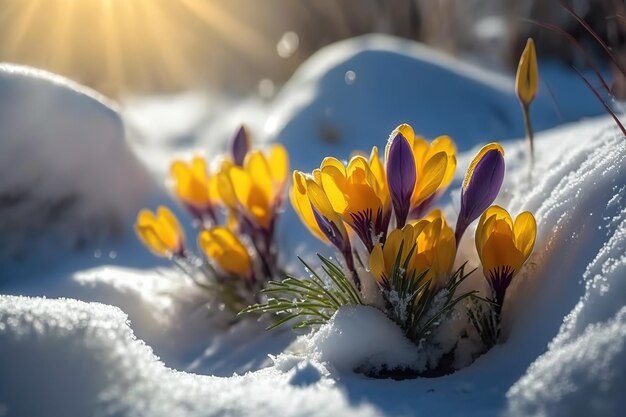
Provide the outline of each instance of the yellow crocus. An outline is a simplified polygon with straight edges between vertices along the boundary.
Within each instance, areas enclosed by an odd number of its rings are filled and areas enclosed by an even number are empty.
[[[520,58],[516,75],[515,84],[516,93],[521,103],[526,106],[530,105],[537,92],[538,86],[538,71],[537,60],[534,42],[532,38],[528,38],[526,45],[522,53]]]
[[[195,216],[202,218],[208,216],[210,220],[215,221],[214,207],[219,201],[219,196],[217,192],[217,178],[209,174],[207,168],[205,158],[196,155],[190,162],[179,160],[175,160],[170,167],[170,173],[174,186],[173,185],[175,195],[186,205]]]
[[[484,275],[492,287],[496,302],[501,306],[506,291],[512,279],[519,271],[532,252],[536,236],[536,222],[534,216],[528,211],[520,213],[514,221],[508,212],[501,207],[495,205],[488,208],[481,216],[475,235],[476,248],[483,268]]]
[[[144,245],[157,256],[167,257],[180,256],[184,255],[184,247],[185,235],[178,221],[172,212],[164,206],[159,206],[156,212],[156,214],[146,209],[141,210],[138,214],[135,226],[136,234]]]
[[[246,247],[230,229],[222,226],[204,230],[198,235],[198,244],[208,259],[225,272],[232,275],[243,277],[248,279],[252,277],[252,263],[251,258]]]
[[[435,210],[423,219],[407,224],[401,229],[395,229],[389,235],[384,245],[376,244],[370,255],[369,262],[370,270],[376,279],[383,285],[387,285],[402,244],[402,253],[399,258],[402,266],[414,246],[414,250],[408,262],[405,276],[407,277],[427,271],[425,279],[430,280],[431,288],[441,287],[445,285],[452,269],[456,253],[456,244],[453,231],[448,225],[440,210]]]
[[[218,176],[219,192],[225,205],[230,209],[242,214],[251,221],[266,230],[272,228],[276,212],[282,201],[282,197],[289,167],[288,156],[284,146],[274,144],[267,155],[260,151],[252,151],[247,154],[242,167],[227,162],[223,164]]]
[[[373,241],[379,236],[386,233],[387,228],[391,214],[391,204],[388,189],[383,177],[384,171],[379,168],[383,165],[377,155],[377,150],[374,150],[371,158],[372,164],[362,156],[354,156],[346,166],[335,158],[325,158],[321,165],[319,175],[322,187],[334,211],[340,215],[344,221],[352,227],[370,251],[373,247]]]
[[[413,194],[411,200],[411,208],[415,208],[437,193],[442,192],[447,188],[453,179],[456,166],[456,148],[453,141],[449,136],[443,135],[436,138],[430,143],[422,137],[415,135],[413,128],[407,124],[402,124],[395,129],[394,132],[399,132],[407,139],[412,150],[415,161],[416,169],[416,181]]]
[[[538,73],[537,60],[533,38],[528,38],[527,42],[519,61],[515,82],[515,90],[521,104],[524,122],[527,135],[529,142],[529,147],[531,159],[531,169],[534,159],[534,146],[533,142],[534,134],[530,117],[529,107],[537,92],[538,86]]]

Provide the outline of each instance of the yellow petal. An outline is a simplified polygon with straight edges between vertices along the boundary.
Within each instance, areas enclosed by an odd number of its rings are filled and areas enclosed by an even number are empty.
[[[344,191],[347,185],[347,180],[341,171],[334,166],[327,165],[327,166],[322,167],[321,176],[321,183],[323,190],[332,206],[335,212],[342,213],[346,210],[348,203],[346,196],[344,195]]]
[[[208,187],[208,174],[205,162],[202,157],[194,157],[190,164],[178,160],[173,162],[170,167],[170,171],[171,175],[174,180],[174,189],[177,197],[186,203],[197,206],[205,206],[211,204]]]
[[[179,250],[184,241],[184,232],[174,214],[165,206],[159,206],[157,210],[157,220],[162,227],[161,229],[160,238],[169,246],[172,251]]]
[[[385,242],[383,254],[384,258],[385,271],[389,274],[393,267],[397,258],[400,248],[400,246],[404,240],[404,235],[401,229],[393,229],[389,234]],[[403,247],[407,245],[406,242]],[[401,263],[403,260],[401,258]]]
[[[312,177],[317,184],[321,186],[322,185],[321,174],[321,170],[318,168],[317,168],[312,171]]]
[[[525,261],[529,256],[532,251],[536,237],[536,222],[534,217],[530,212],[526,211],[519,214],[515,221],[514,225],[515,245],[523,255]]]
[[[354,174],[356,170],[366,171],[370,171],[369,164],[366,158],[360,155],[356,155],[349,162],[346,171],[346,176],[348,177]]]
[[[346,172],[345,167],[343,163],[337,159],[333,157],[328,157],[324,158],[321,164],[320,169],[322,171],[327,167],[335,167],[345,178],[346,176]]]
[[[144,245],[152,252],[156,255],[164,257],[168,256],[170,252],[169,249],[164,242],[160,239],[158,234],[155,228],[150,226],[140,226],[136,223],[135,230],[137,235]]]
[[[283,145],[276,144],[270,148],[270,151],[268,159],[268,164],[269,164],[272,176],[278,187],[278,188],[282,188],[287,178],[289,170],[289,161],[288,154],[286,150]]]
[[[223,270],[229,273],[240,276],[245,276],[250,274],[252,268],[251,259],[247,249],[230,229],[223,227],[216,227],[209,230],[202,231],[199,235],[198,240],[199,245],[202,249],[207,257],[212,260]]]
[[[487,152],[493,149],[497,149],[504,156],[504,151],[501,145],[494,142],[495,143],[490,143],[484,146],[475,156],[471,162],[466,172],[462,186],[464,188],[466,188],[470,181],[476,166]]]
[[[200,181],[206,183],[208,179],[208,173],[205,159],[201,156],[197,156],[192,159],[191,166],[191,170],[194,176]]]
[[[274,198],[274,183],[268,163],[261,151],[250,151],[245,159],[244,166],[252,182],[260,192],[264,194],[267,201],[272,201]],[[237,187],[237,181],[232,183]]]
[[[386,187],[386,172],[383,164],[379,156],[378,147],[374,146],[371,152],[369,161],[370,169],[376,179],[378,184],[381,189]]]
[[[440,232],[437,247],[433,268],[435,271],[438,277],[449,277],[453,266],[456,255],[456,241],[453,230],[448,225],[444,223]],[[447,282],[446,282],[439,283],[446,286]]]
[[[433,155],[429,155],[430,147],[428,143],[424,138],[420,136],[416,136],[412,144],[412,151],[416,165],[416,169],[418,173],[418,177],[423,174],[425,161]]]
[[[416,206],[434,194],[440,186],[446,174],[448,158],[445,152],[439,152],[426,161],[423,172],[423,176],[417,180],[412,200],[413,200],[412,205]]]
[[[513,221],[510,215],[507,210],[506,210],[500,206],[496,205],[492,205],[484,213],[486,218],[494,216],[496,220],[502,220],[506,222],[509,226],[512,231],[513,229]]]
[[[452,139],[446,135],[438,137],[431,142],[429,154],[434,154],[438,152],[445,152],[448,158],[446,168],[446,172],[439,188],[440,191],[448,187],[452,180],[456,169],[456,147]]]
[[[390,206],[391,202],[390,194],[386,177],[386,173],[385,168],[379,156],[377,147],[373,147],[370,156],[369,165],[370,163],[370,170],[377,183],[377,192],[383,204],[384,211],[388,211]]]
[[[398,132],[402,134],[409,143],[411,145],[413,141],[415,136],[413,128],[409,124],[405,123],[402,124],[398,126],[397,126],[392,135],[395,136],[395,132]]]
[[[383,255],[383,250],[381,244],[376,244],[373,249],[370,255],[369,260],[369,267],[371,272],[374,277],[378,282],[383,283],[384,281],[383,277],[387,276],[388,272],[385,267],[385,263]]]
[[[217,190],[222,201],[230,210],[235,210],[238,206],[238,202],[234,186],[230,178],[229,172],[232,167],[227,167],[219,171],[217,175]]]
[[[307,191],[311,204],[319,214],[323,216],[330,221],[335,224],[345,241],[348,241],[348,235],[344,224],[341,218],[334,210],[322,187],[317,184],[313,179],[306,178]]]
[[[326,243],[328,243],[328,240],[320,229],[314,216],[310,201],[307,192],[306,177],[301,171],[294,171],[293,176],[293,183],[289,195],[292,206],[300,218],[302,222],[310,231],[316,237]]]
[[[271,204],[265,192],[258,184],[253,182],[250,174],[245,170],[237,166],[232,166],[227,172],[229,181],[236,197],[237,203],[237,207],[244,210],[248,217],[264,228],[269,228],[273,214]],[[256,162],[252,162],[252,167],[256,166]]]
[[[145,209],[143,209],[138,213],[137,220],[137,224],[140,226],[150,226],[156,223],[157,221],[156,217],[155,217],[154,213],[149,210]]]
[[[509,235],[499,233],[494,231],[486,240],[482,250],[482,262],[483,270],[486,274],[490,272],[493,273],[501,268],[508,267],[512,268],[515,274],[523,263],[524,259],[522,254],[515,246],[514,242]]]
[[[482,250],[487,238],[490,234],[496,219],[496,216],[492,214],[488,215],[487,211],[484,211],[479,220],[475,234],[475,242],[477,253],[482,263]]]
[[[171,176],[175,179],[178,184],[180,178],[188,178],[191,174],[189,166],[184,161],[178,160],[174,160],[170,166],[170,172]]]

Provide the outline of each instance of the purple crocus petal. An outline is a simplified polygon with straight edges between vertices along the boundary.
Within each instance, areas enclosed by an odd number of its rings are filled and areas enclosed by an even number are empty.
[[[334,223],[321,214],[311,204],[312,211],[318,225],[320,229],[333,245],[342,253],[346,252],[346,247],[349,248],[349,241],[347,242],[338,228]],[[348,253],[350,250],[348,249]]]
[[[231,150],[234,163],[238,166],[243,166],[244,159],[249,150],[250,145],[249,136],[247,130],[243,124],[238,130],[231,140]]]
[[[455,234],[458,243],[466,228],[488,208],[492,204],[499,192],[504,178],[505,164],[502,153],[498,149],[493,149],[486,152],[482,158],[476,165],[472,175],[466,187],[462,189],[460,214],[457,221]]]
[[[410,145],[404,136],[399,131],[392,140],[387,157],[386,173],[393,206],[396,217],[397,227],[403,227],[407,218],[412,195],[416,181],[416,169],[415,162]]]

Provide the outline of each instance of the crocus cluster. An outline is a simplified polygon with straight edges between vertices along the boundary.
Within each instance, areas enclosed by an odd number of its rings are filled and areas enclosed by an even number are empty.
[[[469,165],[461,187],[460,211],[453,230],[441,210],[432,207],[452,181],[456,167],[456,149],[451,137],[441,136],[430,142],[416,135],[409,124],[402,124],[392,132],[386,146],[383,160],[375,146],[367,157],[358,154],[345,163],[333,157],[324,158],[319,168],[308,174],[295,170],[290,196],[293,207],[312,234],[324,242],[333,245],[342,256],[347,273],[357,290],[362,292],[362,281],[367,275],[374,278],[383,297],[388,315],[397,322],[410,322],[416,327],[420,319],[406,319],[405,310],[431,308],[433,304],[423,302],[423,298],[434,299],[439,291],[455,291],[462,276],[454,268],[458,247],[465,232],[476,219],[480,218],[476,238],[476,245],[486,279],[492,291],[487,297],[492,304],[502,306],[506,289],[531,252],[534,244],[536,226],[533,215],[525,211],[513,222],[505,210],[492,204],[500,191],[505,171],[504,150],[498,143],[489,143],[478,152]],[[399,304],[403,304],[403,314],[395,314]],[[450,295],[448,301],[457,300]],[[415,286],[410,281],[419,281]]]
[[[222,156],[216,168],[212,171],[203,157],[195,156],[190,161],[176,160],[169,166],[173,193],[194,220],[194,225],[198,228],[197,245],[204,257],[198,257],[187,246],[184,232],[174,214],[167,208],[161,205],[155,213],[145,209],[139,213],[135,227],[138,237],[155,255],[168,258],[204,288],[230,288],[241,299],[227,305],[236,312],[250,303],[258,300],[258,291],[266,281],[280,276],[281,272],[278,266],[275,239],[276,220],[281,208],[289,169],[288,155],[282,146],[274,145],[266,152],[250,149],[250,138],[246,129],[242,126],[231,140],[231,154]]]

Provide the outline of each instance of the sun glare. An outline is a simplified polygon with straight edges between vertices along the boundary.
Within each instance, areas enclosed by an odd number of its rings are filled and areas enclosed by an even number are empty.
[[[215,39],[253,60],[267,47],[266,40],[252,29],[240,22],[232,12],[223,9],[218,2],[207,0],[4,0],[0,11],[0,59],[41,67],[70,77],[110,95],[123,94],[127,91],[161,91],[186,87],[197,83],[201,76],[211,71],[211,62],[221,58],[219,48],[210,48]]]

